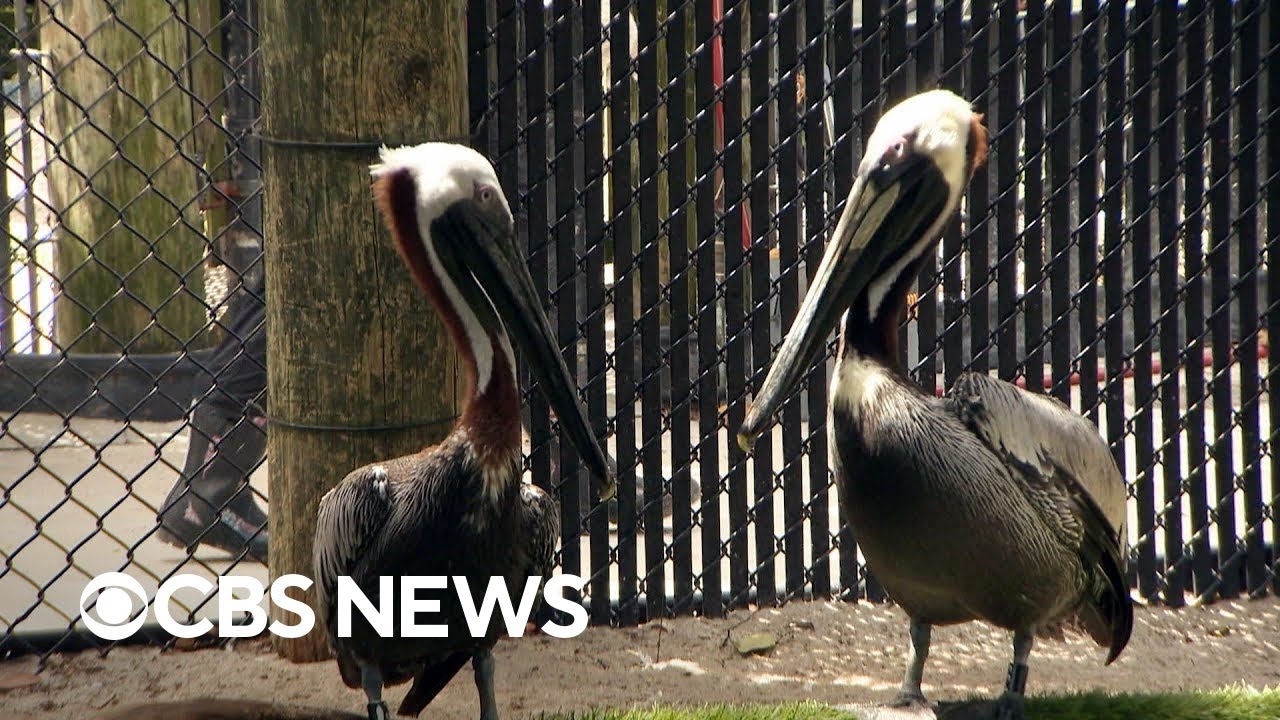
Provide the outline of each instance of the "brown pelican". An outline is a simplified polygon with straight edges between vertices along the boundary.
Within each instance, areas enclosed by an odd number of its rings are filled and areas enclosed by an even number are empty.
[[[898,329],[909,289],[957,207],[966,185],[987,154],[987,132],[966,101],[939,89],[915,96],[887,111],[874,130],[843,213],[798,314],[740,430],[739,440],[747,447],[825,349],[827,337],[839,321],[840,343],[830,390],[829,435],[841,510],[876,578],[910,617],[910,661],[895,705],[925,704],[921,683],[932,627],[980,619],[1013,631],[1013,662],[998,706],[1002,717],[1020,717],[1030,650],[1036,635],[1057,634],[1066,624],[1081,627],[1115,659],[1129,641],[1133,608],[1124,576],[1125,485],[1106,444],[1089,422],[1050,397],[1032,394],[983,374],[963,374],[943,399],[925,393],[907,378],[898,356]]]
[[[441,443],[413,455],[362,467],[349,474],[321,500],[314,549],[314,566],[320,616],[329,632],[342,678],[349,687],[364,687],[370,720],[386,720],[389,712],[381,697],[383,686],[415,680],[397,712],[416,716],[468,660],[472,661],[484,720],[497,720],[491,651],[503,622],[496,611],[486,637],[472,638],[454,590],[418,592],[418,598],[442,603],[431,623],[448,625],[448,637],[381,637],[359,613],[353,613],[350,637],[339,637],[335,606],[339,576],[350,576],[375,606],[379,601],[379,576],[394,576],[406,576],[465,576],[477,597],[494,575],[503,577],[517,603],[528,576],[548,576],[559,532],[558,504],[541,489],[521,483],[520,397],[511,337],[524,352],[524,360],[590,471],[604,484],[603,496],[612,495],[611,468],[587,421],[514,237],[513,219],[491,164],[474,150],[453,144],[430,143],[381,152],[381,162],[372,167],[374,197],[402,257],[443,321],[460,352],[469,400],[454,429]]]

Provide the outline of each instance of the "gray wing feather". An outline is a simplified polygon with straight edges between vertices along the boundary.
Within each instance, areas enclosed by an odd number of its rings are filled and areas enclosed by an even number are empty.
[[[331,621],[331,611],[336,600],[338,576],[353,575],[359,561],[365,556],[392,513],[391,485],[386,469],[379,465],[371,465],[353,471],[322,498],[319,507],[313,553],[313,565],[320,616],[333,640],[337,628]]]
[[[1120,538],[1124,538],[1127,499],[1125,483],[1108,446],[1092,423],[1051,396],[1030,393],[1015,386],[984,374],[968,373],[959,376],[946,399],[972,431],[996,452],[1045,477],[1065,475],[1088,495]]]
[[[1013,474],[1023,479],[1023,490],[1044,519],[1078,555],[1085,573],[1080,615],[1093,638],[1110,649],[1106,663],[1112,662],[1126,646],[1132,630],[1132,605],[1125,576],[1126,559],[1125,544],[1126,491],[1123,478],[1108,447],[1092,424],[1052,397],[1033,394],[984,374],[968,373],[957,379],[946,399],[952,411],[996,454],[1019,471]]]

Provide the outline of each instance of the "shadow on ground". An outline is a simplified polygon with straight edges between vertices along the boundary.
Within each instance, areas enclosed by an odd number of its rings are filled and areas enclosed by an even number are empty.
[[[103,715],[96,716],[96,720],[366,720],[366,716],[339,711],[262,702],[202,698],[188,701],[134,705]]]

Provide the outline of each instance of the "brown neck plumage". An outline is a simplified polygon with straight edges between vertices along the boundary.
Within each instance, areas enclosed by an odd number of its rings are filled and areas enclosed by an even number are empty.
[[[869,309],[869,293],[862,292],[849,309],[841,330],[840,352],[845,356],[855,355],[872,360],[896,372],[905,372],[900,355],[899,329],[906,315],[908,303],[908,291],[916,279],[921,262],[917,261],[904,268],[877,309]]]
[[[484,328],[484,337],[475,344],[466,331],[459,310],[442,286],[428,255],[417,218],[415,181],[408,170],[385,174],[374,182],[374,197],[392,235],[395,246],[415,279],[439,314],[459,354],[464,373],[467,404],[455,429],[465,429],[474,449],[484,464],[505,462],[520,449],[519,392],[507,350],[509,345],[502,327]],[[478,388],[477,353],[487,353],[492,360],[489,378],[483,388]]]
[[[493,359],[489,383],[482,391],[474,395],[462,414],[459,425],[466,428],[473,445],[485,464],[500,464],[509,461],[513,454],[518,454],[521,445],[520,396],[515,374],[506,348],[509,344],[502,330],[488,332],[488,340]],[[474,376],[475,371],[473,359],[471,372]]]

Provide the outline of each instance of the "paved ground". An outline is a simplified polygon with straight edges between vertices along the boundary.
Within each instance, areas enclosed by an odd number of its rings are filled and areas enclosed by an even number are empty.
[[[600,706],[696,705],[709,702],[760,703],[811,699],[840,706],[888,700],[900,679],[904,661],[905,617],[894,607],[798,601],[779,609],[736,613],[725,619],[684,618],[632,628],[590,628],[579,639],[559,640],[540,635],[498,644],[498,702],[508,720]],[[278,659],[261,640],[228,649],[166,653],[154,648],[119,648],[103,658],[94,652],[54,656],[36,686],[0,693],[0,719],[80,720],[136,703],[209,697],[275,701],[362,712],[362,694],[342,686],[332,662],[297,665]],[[1114,666],[1103,667],[1103,651],[1082,638],[1038,644],[1032,656],[1030,686],[1032,694],[1078,690],[1137,691],[1207,689],[1242,683],[1257,687],[1280,685],[1280,600],[1272,598],[1181,609],[1139,608],[1132,643]],[[1002,685],[1010,651],[1008,633],[972,624],[936,630],[924,690],[935,701],[994,695]],[[423,717],[475,718],[477,700],[469,671],[462,671]],[[774,632],[779,642],[768,656],[739,657],[731,640],[759,631]],[[34,669],[32,658],[0,663],[0,677]],[[406,688],[390,690],[388,699],[398,703]]]
[[[0,504],[0,548],[11,568],[0,575],[0,628],[19,623],[23,631],[64,627],[78,614],[79,594],[91,577],[103,572],[124,569],[153,591],[159,579],[175,569],[213,577],[229,568],[227,553],[201,548],[191,560],[183,550],[159,542],[153,535],[157,509],[177,476],[187,450],[187,434],[180,423],[132,423],[76,418],[66,423],[58,416],[24,413],[8,422],[0,439],[0,483],[7,497]],[[266,577],[262,565],[241,563],[234,572]],[[263,468],[252,480],[265,494],[266,474]]]

